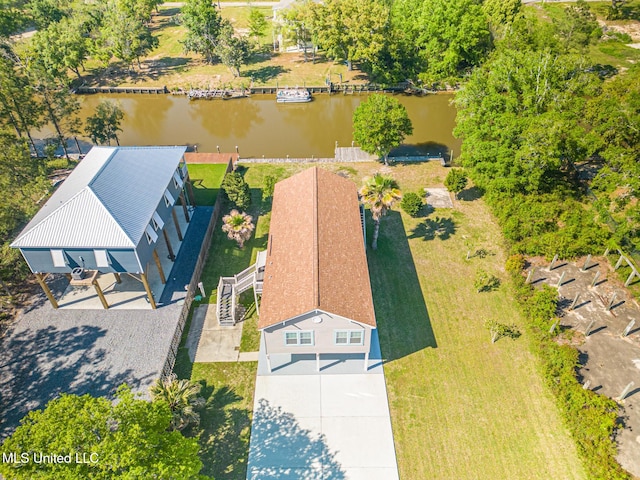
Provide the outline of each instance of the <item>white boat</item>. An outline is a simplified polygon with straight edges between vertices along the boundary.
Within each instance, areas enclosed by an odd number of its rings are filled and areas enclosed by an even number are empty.
[[[282,89],[277,91],[276,97],[277,103],[301,103],[310,102],[312,98],[310,93],[307,89],[299,88],[293,89]]]

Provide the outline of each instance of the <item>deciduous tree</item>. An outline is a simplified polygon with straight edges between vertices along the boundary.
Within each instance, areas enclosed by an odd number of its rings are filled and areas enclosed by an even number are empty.
[[[264,14],[257,8],[251,6],[249,16],[249,36],[253,38],[257,42],[263,37],[265,36],[268,25],[267,21]]]
[[[180,20],[187,30],[183,44],[186,52],[192,52],[200,54],[204,56],[207,62],[212,63],[216,57],[214,51],[222,25],[222,20],[218,11],[211,1],[207,0],[188,0],[181,9]]]
[[[0,463],[0,472],[7,478],[17,479],[48,478],[124,479],[139,478],[167,478],[196,479],[203,464],[198,457],[198,444],[196,438],[185,438],[180,432],[169,430],[172,414],[168,404],[159,400],[151,402],[136,399],[128,387],[122,385],[118,390],[115,404],[103,397],[81,396],[64,394],[48,403],[45,409],[31,412],[22,420],[21,424],[0,448],[2,453],[23,452],[32,455],[37,452],[71,455],[73,462],[15,463]],[[76,454],[86,459],[87,463],[76,463]]]
[[[373,94],[356,108],[353,117],[354,140],[360,144],[363,150],[372,154],[376,154],[387,163],[387,157],[390,151],[401,144],[405,137],[413,132],[413,127],[405,108],[397,99],[381,94]]]
[[[246,38],[242,36],[237,36],[231,23],[223,19],[214,52],[223,64],[230,69],[235,77],[240,77],[240,67],[248,62],[250,54],[250,45]]]

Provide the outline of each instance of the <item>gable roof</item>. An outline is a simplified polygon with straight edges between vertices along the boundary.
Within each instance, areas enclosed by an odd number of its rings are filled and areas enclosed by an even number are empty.
[[[36,214],[10,246],[19,248],[135,248],[141,239],[149,222],[184,154],[186,147],[94,147],[77,166],[65,181]]]
[[[258,328],[263,329],[316,309],[335,314],[372,327],[376,324],[363,236],[357,190],[353,182],[321,168],[313,167],[278,183],[275,187]]]

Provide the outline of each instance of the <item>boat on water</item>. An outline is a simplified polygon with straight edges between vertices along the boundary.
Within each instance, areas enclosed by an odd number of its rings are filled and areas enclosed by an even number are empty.
[[[277,103],[301,103],[310,102],[312,98],[310,93],[307,89],[299,88],[293,89],[282,89],[277,91],[276,96]]]

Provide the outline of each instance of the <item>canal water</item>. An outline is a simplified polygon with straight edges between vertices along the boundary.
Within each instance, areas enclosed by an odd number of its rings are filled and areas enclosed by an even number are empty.
[[[250,98],[223,100],[189,100],[184,96],[131,94],[96,94],[82,96],[82,120],[93,113],[100,100],[107,99],[117,102],[125,113],[119,138],[122,145],[197,145],[199,152],[215,152],[218,146],[222,152],[234,152],[237,146],[242,157],[331,157],[336,143],[340,146],[350,146],[352,141],[352,117],[354,109],[368,97],[364,95],[320,94],[315,96],[312,102],[304,104],[277,104],[274,95],[255,95]],[[452,132],[455,122],[455,108],[451,105],[452,95],[443,94],[423,97],[396,95],[397,99],[406,107],[415,131],[395,153],[405,155],[432,154],[449,154],[452,149],[455,157],[459,152],[461,142],[453,137]]]

